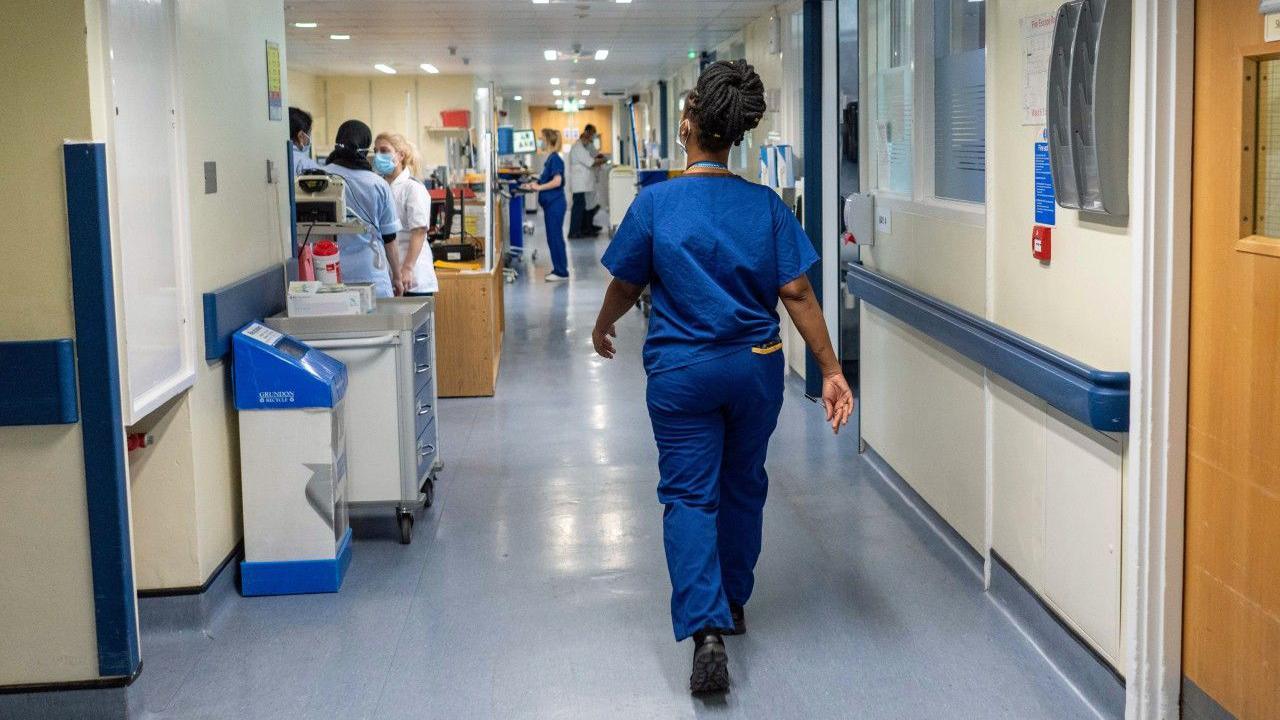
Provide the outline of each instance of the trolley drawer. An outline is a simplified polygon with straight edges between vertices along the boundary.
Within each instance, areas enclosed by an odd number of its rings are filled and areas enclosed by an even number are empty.
[[[422,430],[418,437],[414,451],[416,455],[417,473],[419,480],[428,475],[433,468],[438,452],[434,422],[432,419]]]
[[[435,420],[435,410],[434,405],[435,401],[432,384],[428,383],[418,389],[415,398],[414,408],[415,416],[415,436],[420,436],[424,429]]]
[[[431,322],[427,322],[415,329],[413,333],[413,338],[414,348],[413,355],[415,364],[432,363],[434,359],[432,350],[433,346],[432,337],[434,324]]]

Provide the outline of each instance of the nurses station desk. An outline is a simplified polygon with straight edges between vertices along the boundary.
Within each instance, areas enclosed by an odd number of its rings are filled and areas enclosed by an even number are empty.
[[[504,323],[504,281],[502,268],[496,264],[491,270],[455,270],[437,267],[439,290],[436,296],[436,313],[438,388],[440,397],[487,397],[495,394],[503,344]]]

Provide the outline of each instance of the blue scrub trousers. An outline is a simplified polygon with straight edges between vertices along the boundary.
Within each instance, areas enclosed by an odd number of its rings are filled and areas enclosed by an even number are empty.
[[[650,376],[647,393],[648,407],[659,454],[659,500],[664,506],[664,544],[672,587],[671,612],[677,642],[704,628],[733,628],[729,604],[745,605],[753,590],[755,565],[761,549],[763,508],[769,483],[764,467],[769,439],[777,424],[783,397],[783,352],[759,354],[747,346],[724,356]]]
[[[543,210],[546,236],[553,267],[552,273],[566,278],[569,274],[567,255],[564,236],[564,220],[566,209],[566,203],[563,192],[557,189],[552,199],[539,198],[539,203]]]

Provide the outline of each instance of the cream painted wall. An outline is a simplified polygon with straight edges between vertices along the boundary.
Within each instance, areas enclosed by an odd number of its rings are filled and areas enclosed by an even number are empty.
[[[23,259],[24,272],[10,273],[0,290],[0,341],[74,337],[62,150],[64,138],[93,139],[85,32],[86,0],[8,0],[0,4],[0,25],[11,28],[40,27],[40,33],[8,32],[0,40],[0,98],[0,135],[10,139],[0,163],[0,194],[15,201],[6,203],[6,212],[21,232],[0,233],[0,251]],[[99,677],[80,425],[0,428],[0,574],[0,685],[84,680]]]
[[[426,127],[441,126],[440,110],[465,109],[472,111],[474,124],[476,80],[473,75],[407,75],[367,77],[361,76],[319,76],[289,68],[288,72],[290,92],[286,104],[300,107],[313,115],[313,143],[318,154],[325,154],[331,149],[338,126],[347,119],[357,119],[369,124],[374,134],[384,131],[400,132],[417,144],[427,168],[445,163],[445,141],[452,135],[426,131]]]
[[[1121,528],[1126,436],[1101,434],[1066,417],[1003,380],[990,379],[993,420],[993,547],[1114,666],[1121,665]],[[1023,125],[1021,17],[1057,10],[1054,0],[1015,0],[988,7],[991,121],[998,142],[988,144],[990,234],[988,240],[993,256],[992,317],[995,322],[1104,370],[1129,370],[1131,240],[1125,227],[1090,221],[1077,212],[1058,208],[1052,264],[1043,265],[1030,256],[1029,239],[1033,219],[1033,147],[1044,127]]]
[[[1019,388],[949,353],[936,343],[864,306],[862,313],[863,436],[883,457],[979,551],[986,551],[987,481],[991,482],[991,546],[1074,628],[1115,666],[1120,667],[1121,507],[1125,437],[1099,433],[1070,419]],[[876,202],[891,213],[892,232],[877,234],[875,247],[862,250],[866,263],[880,272],[1105,370],[1127,370],[1129,351],[1129,243],[1126,229],[1081,220],[1079,214],[1059,208],[1053,263],[1045,267],[1031,257],[1033,145],[1043,128],[1022,125],[1022,50],[1019,18],[1057,9],[1055,0],[1013,0],[988,4],[988,111],[991,118],[987,147],[988,204],[983,214],[952,203],[919,202],[879,192]],[[873,32],[866,51],[874,58]]]
[[[265,41],[284,43],[283,6],[246,0],[189,0],[178,5],[179,72],[188,167],[188,208],[191,222],[196,303],[200,295],[282,261],[289,228],[285,142],[288,138],[287,113],[281,121],[268,120],[265,71]],[[139,589],[186,587],[202,584],[241,540],[237,424],[229,396],[228,370],[223,362],[208,364],[198,364],[196,384],[187,394],[143,420],[138,429],[155,428],[158,444],[130,455]],[[218,163],[218,193],[206,195],[203,190],[203,162]],[[268,184],[267,161],[275,163],[277,182]]]

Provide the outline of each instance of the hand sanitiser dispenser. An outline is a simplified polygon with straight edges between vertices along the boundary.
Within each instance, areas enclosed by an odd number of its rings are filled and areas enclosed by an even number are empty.
[[[347,462],[344,400],[349,380],[344,364],[283,334],[254,322],[233,335],[234,365],[234,396],[239,418],[245,558],[241,565],[241,592],[244,596],[337,592],[350,562],[351,542],[347,498]]]

